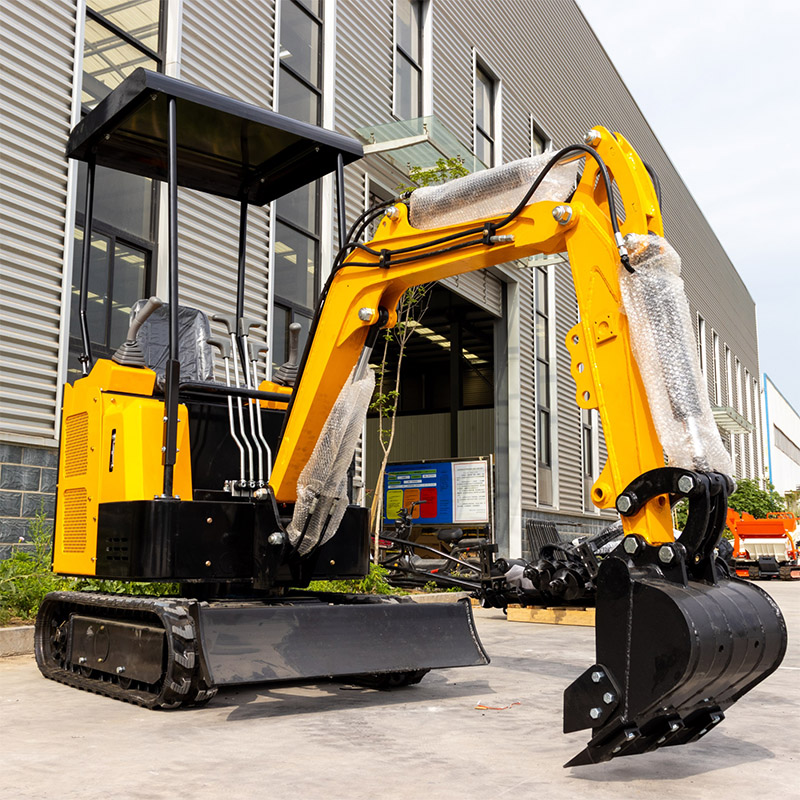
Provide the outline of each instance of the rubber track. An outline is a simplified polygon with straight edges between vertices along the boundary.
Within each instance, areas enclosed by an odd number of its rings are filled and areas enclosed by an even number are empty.
[[[216,694],[217,689],[208,687],[201,677],[198,662],[199,647],[196,625],[190,610],[194,600],[179,598],[157,598],[77,592],[53,592],[46,596],[37,617],[35,635],[35,650],[37,663],[44,676],[64,684],[148,708],[170,709],[203,704]],[[135,688],[123,688],[110,675],[100,679],[86,676],[62,667],[52,659],[51,622],[55,618],[60,625],[72,613],[106,616],[111,620],[131,621],[131,616],[141,621],[156,616],[166,633],[165,640],[167,644],[166,667],[159,684],[151,691]]]

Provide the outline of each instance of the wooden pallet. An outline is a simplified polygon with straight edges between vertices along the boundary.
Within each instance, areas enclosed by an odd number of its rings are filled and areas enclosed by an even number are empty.
[[[561,624],[593,627],[595,623],[595,608],[567,607],[529,607],[509,606],[507,610],[507,620],[515,622],[525,622],[549,624]]]

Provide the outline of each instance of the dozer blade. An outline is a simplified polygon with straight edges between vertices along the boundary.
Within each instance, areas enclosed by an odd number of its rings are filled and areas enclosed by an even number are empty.
[[[594,735],[586,748],[564,766],[579,766],[698,740],[723,720],[725,710],[777,668],[786,650],[786,624],[778,607],[765,592],[752,584],[723,574],[719,565],[713,565],[706,579],[691,579],[680,543],[663,548],[647,547],[634,561],[620,549],[601,563],[597,581],[596,640],[597,663],[571,684],[564,695],[564,733],[592,727]]]
[[[470,606],[466,601],[443,604],[420,604],[391,597],[328,594],[290,599],[280,604],[244,603],[212,603],[198,605],[203,658],[210,684],[216,686],[329,677],[341,677],[382,687],[416,682],[429,669],[487,664],[489,660],[477,636]]]

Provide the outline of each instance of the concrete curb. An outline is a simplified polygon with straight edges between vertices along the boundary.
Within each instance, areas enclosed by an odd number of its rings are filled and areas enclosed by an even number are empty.
[[[413,600],[418,603],[453,603],[468,597],[469,599],[470,593],[465,591],[463,592],[442,592],[436,593],[414,594],[407,595]]]
[[[20,626],[0,628],[0,658],[10,656],[17,655],[30,654],[34,652],[34,625],[28,625],[26,626]]]

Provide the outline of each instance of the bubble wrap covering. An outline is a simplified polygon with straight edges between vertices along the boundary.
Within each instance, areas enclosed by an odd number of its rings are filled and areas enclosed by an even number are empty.
[[[319,544],[324,544],[336,533],[347,506],[347,471],[352,461],[375,385],[374,371],[367,369],[363,377],[354,381],[355,367],[334,405],[311,455],[299,477],[297,487],[297,499],[292,520],[287,529],[290,541],[302,556]],[[306,533],[302,534],[308,520]]]
[[[704,379],[701,373],[689,307],[680,273],[681,263],[679,255],[664,239],[655,235],[630,235],[625,238],[635,273],[620,268],[620,283],[624,310],[628,318],[633,352],[643,380],[656,430],[671,466],[707,472],[714,471],[731,474],[732,465],[713,418]]]
[[[195,308],[179,306],[178,313],[180,375],[181,381],[213,381],[213,354],[207,340],[211,335],[209,322],[205,313]],[[166,364],[169,354],[169,304],[165,303],[154,311],[143,324],[138,332],[137,339],[148,367],[156,372],[158,384],[163,387]],[[147,303],[147,299],[140,299],[131,308],[131,322],[135,316]]]
[[[548,152],[534,157],[520,160],[458,178],[441,185],[416,189],[409,199],[409,222],[416,229],[431,229],[509,213],[516,207],[544,167],[553,158],[553,152]],[[580,161],[576,160],[566,164],[558,164],[549,171],[529,203],[541,201],[563,201],[568,197],[575,184]]]

